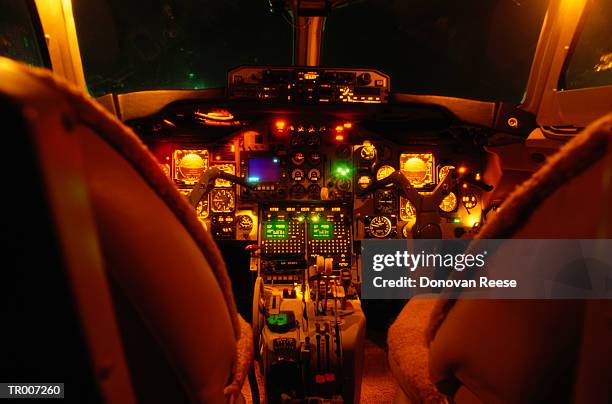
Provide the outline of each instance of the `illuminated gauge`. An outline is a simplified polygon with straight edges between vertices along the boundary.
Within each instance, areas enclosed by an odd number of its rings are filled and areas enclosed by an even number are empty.
[[[305,129],[303,125],[299,125],[297,128],[297,132],[300,133],[304,133],[305,131]]]
[[[200,202],[196,208],[196,212],[198,216],[200,219],[204,219],[208,218],[209,214],[209,206],[208,197],[207,197],[201,201]]]
[[[250,216],[246,215],[240,215],[242,216],[238,216],[237,221],[239,230],[248,231],[252,230],[253,226],[253,220]]]
[[[376,216],[371,219],[369,226],[369,232],[373,237],[378,238],[385,238],[390,234],[392,229],[392,225],[391,221],[388,217],[382,216]]]
[[[292,186],[289,191],[289,195],[291,199],[302,199],[305,195],[306,190],[305,189],[301,184],[297,184],[293,186]]]
[[[450,165],[445,165],[440,168],[438,174],[438,179],[440,182],[443,181],[448,174],[450,170],[455,168],[454,166]]]
[[[387,177],[392,174],[395,170],[396,169],[391,166],[387,165],[383,165],[377,170],[376,174],[376,178],[377,180],[381,180]]]
[[[298,134],[294,134],[291,139],[291,146],[295,146],[294,147],[303,145],[304,144],[304,140],[302,136]]]
[[[303,180],[304,178],[304,171],[301,169],[294,169],[291,174],[291,177],[294,181],[299,182]]]
[[[310,164],[315,166],[320,164],[322,159],[321,154],[317,152],[313,152],[309,154],[308,159],[308,160]]]
[[[319,136],[316,134],[309,134],[306,140],[306,144],[311,147],[317,146],[320,145],[321,141]]]
[[[297,152],[295,153],[294,153],[291,159],[294,164],[299,166],[299,165],[303,164],[306,158],[303,152]]]
[[[307,128],[308,133],[314,133],[316,132],[316,128],[312,125],[308,127],[308,130]]]
[[[208,150],[175,150],[173,154],[174,170],[174,179],[181,182],[189,184],[196,183],[201,175],[208,167]]]
[[[391,190],[377,190],[374,195],[374,206],[377,212],[382,213],[389,214],[393,213],[396,209],[397,200],[395,192]]]
[[[449,212],[454,211],[457,207],[457,199],[456,195],[452,192],[450,192],[441,202],[439,206],[440,210],[444,211],[445,212]]]
[[[412,203],[408,200],[404,198],[400,198],[400,218],[404,221],[413,224],[416,220],[416,209]]]
[[[412,234],[412,232],[411,231],[414,224],[412,223],[408,223],[402,227],[402,234],[404,238],[410,238]]]
[[[463,195],[461,199],[463,204],[467,210],[472,209],[476,207],[478,202],[478,200],[475,194],[471,193],[466,193],[468,194]]]
[[[336,187],[340,190],[344,192],[349,191],[350,189],[350,181],[347,179],[339,179],[336,184]]]
[[[420,188],[434,183],[434,178],[433,174],[434,166],[434,161],[433,154],[429,153],[402,153],[400,156],[400,169],[406,178],[409,180],[413,187]]]
[[[217,213],[225,213],[234,211],[235,205],[234,194],[233,190],[223,189],[213,189],[211,192],[211,204],[212,212]]]
[[[214,165],[214,167],[216,167],[222,171],[233,175],[235,174],[235,168],[233,164],[221,164],[219,165]],[[230,187],[232,186],[232,182],[222,179],[216,179],[215,182],[215,186],[218,187]]]
[[[361,189],[366,189],[372,182],[372,177],[368,175],[363,175],[359,177],[357,181],[358,187]]]
[[[312,184],[308,186],[307,191],[308,199],[315,200],[316,200],[321,198],[321,187],[316,184]]]
[[[313,182],[317,182],[321,177],[321,173],[319,169],[313,168],[308,173],[308,179]]]
[[[198,216],[198,218],[202,219],[206,219],[209,215],[209,207],[208,196],[204,197],[199,203],[196,208],[196,212]],[[180,189],[180,193],[186,197],[188,198],[191,192],[191,189]]]
[[[371,143],[367,142],[361,147],[360,154],[361,158],[366,161],[371,161],[375,159],[377,154],[377,151],[375,147]]]

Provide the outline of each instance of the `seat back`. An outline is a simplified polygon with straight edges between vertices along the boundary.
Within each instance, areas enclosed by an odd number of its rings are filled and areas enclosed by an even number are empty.
[[[451,396],[459,390],[459,396],[468,397],[461,390],[466,389],[483,402],[565,402],[579,389],[574,387],[575,374],[582,357],[580,353],[583,334],[589,334],[589,324],[601,324],[596,319],[585,324],[584,317],[593,302],[570,300],[473,300],[459,299],[455,301],[441,301],[433,314],[430,332],[430,370],[432,381]],[[529,180],[518,188],[502,206],[501,210],[481,231],[478,238],[539,238],[544,239],[567,238],[612,238],[612,116],[608,115],[589,126],[583,133],[569,143]],[[593,369],[585,365],[580,367],[583,373]],[[592,378],[582,377],[585,382]],[[610,306],[610,301],[602,304]]]
[[[65,384],[65,396],[76,402],[100,402],[135,403],[106,278],[76,139],[67,125],[70,107],[47,87],[23,74],[18,64],[0,57],[0,115],[3,125],[4,194],[1,199],[3,216],[2,223],[3,272],[0,284],[1,314],[3,321],[0,349],[0,378],[5,382],[60,382]]]
[[[210,235],[205,232],[193,210],[162,171],[153,157],[132,132],[84,95],[45,72],[26,68],[5,60],[12,67],[11,72],[2,72],[2,80],[22,79],[25,86],[41,86],[67,108],[61,119],[76,147],[66,152],[78,154],[85,181],[79,185],[79,191],[86,195],[94,218],[99,250],[112,291],[114,309],[120,328],[123,346],[137,399],[143,402],[225,402],[224,388],[231,380],[236,354],[236,341],[240,333],[230,283],[221,257]],[[105,319],[99,318],[99,327],[106,327]],[[64,150],[54,149],[56,155]],[[79,231],[77,225],[70,230]]]

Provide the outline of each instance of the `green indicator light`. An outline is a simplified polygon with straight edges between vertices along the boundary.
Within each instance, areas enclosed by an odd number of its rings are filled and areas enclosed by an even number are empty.
[[[459,218],[453,218],[453,222],[454,224],[458,224],[461,223],[461,219]]]
[[[301,216],[297,216],[296,220],[300,222],[303,222],[304,220],[304,216],[300,215]]]
[[[346,178],[350,176],[352,168],[349,165],[345,164],[338,164],[335,168],[334,173],[335,171],[336,176],[343,178]]]
[[[268,318],[268,324],[270,325],[283,326],[287,324],[288,322],[287,314],[281,313],[282,314],[278,314],[270,315]]]
[[[315,223],[319,221],[320,220],[319,215],[315,214],[312,214],[310,218],[311,222],[315,222]]]

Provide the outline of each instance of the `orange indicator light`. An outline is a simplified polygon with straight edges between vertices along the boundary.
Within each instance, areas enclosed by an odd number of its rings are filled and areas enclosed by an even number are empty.
[[[351,129],[352,128],[352,124],[351,122],[347,122],[343,124],[343,127],[347,129]]]
[[[460,166],[462,167],[459,167],[458,171],[460,174],[464,174],[466,171],[466,167],[464,166]]]
[[[286,126],[286,122],[283,120],[278,120],[275,122],[275,126],[278,131],[282,131],[284,130]]]
[[[338,134],[337,136],[336,134],[335,140],[340,142],[344,141],[344,135],[340,134]]]

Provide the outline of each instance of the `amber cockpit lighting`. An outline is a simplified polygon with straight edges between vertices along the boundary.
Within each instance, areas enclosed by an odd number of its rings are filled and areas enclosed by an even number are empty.
[[[400,170],[415,188],[422,188],[434,184],[434,158],[432,153],[402,153],[400,156]]]
[[[201,175],[208,167],[208,162],[209,156],[208,151],[204,149],[194,150],[188,150],[181,149],[173,151],[173,179],[182,184],[195,184]]]

